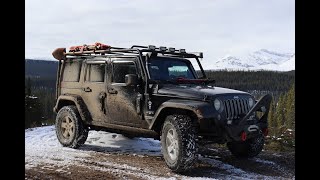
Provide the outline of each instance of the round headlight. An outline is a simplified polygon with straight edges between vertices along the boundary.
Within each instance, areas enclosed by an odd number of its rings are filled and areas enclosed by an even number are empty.
[[[253,98],[249,98],[249,106],[250,108],[253,107],[254,103],[254,99]]]
[[[217,111],[219,111],[221,108],[221,101],[219,99],[215,99],[214,102],[214,106]]]

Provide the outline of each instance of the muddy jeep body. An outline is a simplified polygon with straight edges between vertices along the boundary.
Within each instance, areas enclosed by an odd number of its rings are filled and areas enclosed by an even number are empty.
[[[198,144],[215,143],[231,143],[230,150],[236,155],[251,155],[235,150],[236,143],[243,144],[267,132],[267,119],[271,97],[267,95],[256,101],[253,96],[245,92],[213,86],[213,81],[207,78],[199,60],[203,53],[187,53],[182,50],[174,50],[161,47],[157,48],[150,46],[133,46],[127,49],[110,47],[106,50],[102,50],[66,53],[64,49],[57,49],[53,54],[59,61],[59,67],[57,76],[56,103],[54,110],[58,114],[56,127],[65,131],[60,133],[60,138],[64,138],[79,135],[68,142],[62,142],[64,146],[75,147],[84,143],[89,129],[102,130],[120,133],[131,136],[151,137],[162,140],[162,145],[170,143],[171,147],[163,148],[167,165],[173,170],[178,172],[187,170],[193,163],[196,156],[191,160],[181,156],[186,156],[189,152],[196,153]],[[198,63],[200,70],[198,75],[191,64],[190,59],[194,60]],[[80,121],[79,130],[71,128],[76,125],[65,125],[72,121]],[[191,145],[183,139],[193,142],[194,149],[187,149]],[[163,140],[163,136],[168,137],[172,135],[172,139]],[[164,71],[160,70],[165,64],[169,64]],[[74,117],[67,114],[76,110]],[[171,148],[177,148],[176,153],[171,153]],[[161,71],[158,79],[156,75],[156,71]],[[71,141],[77,141],[74,145],[69,145]],[[68,110],[63,107],[73,107]],[[258,117],[257,112],[263,113]],[[58,113],[63,109],[65,113]],[[170,74],[163,78],[166,73]],[[176,140],[176,144],[171,143]],[[179,140],[180,136],[184,137]]]

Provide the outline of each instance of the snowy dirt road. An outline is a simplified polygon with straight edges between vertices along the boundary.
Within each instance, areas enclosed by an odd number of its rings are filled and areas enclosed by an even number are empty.
[[[137,138],[129,139],[119,134],[100,131],[90,131],[86,143],[78,149],[74,149],[62,147],[56,138],[54,126],[48,126],[29,129],[25,130],[25,179],[173,179],[267,179],[295,179],[294,174],[295,168],[294,153],[275,153],[263,151],[258,157],[247,160],[240,160],[235,158],[224,148],[212,147],[206,151],[202,151],[198,161],[195,166],[191,171],[184,174],[177,174],[170,171],[166,166],[161,154],[161,147],[159,141],[147,138]]]

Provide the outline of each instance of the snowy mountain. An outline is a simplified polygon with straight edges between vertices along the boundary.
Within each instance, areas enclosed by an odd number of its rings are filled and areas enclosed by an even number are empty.
[[[279,53],[264,49],[261,49],[261,50],[250,53],[244,56],[239,57],[228,55],[218,60],[214,63],[212,64],[212,68],[210,69],[221,69],[242,70],[268,70],[283,71],[287,71],[294,70],[295,68],[295,54],[293,53]]]

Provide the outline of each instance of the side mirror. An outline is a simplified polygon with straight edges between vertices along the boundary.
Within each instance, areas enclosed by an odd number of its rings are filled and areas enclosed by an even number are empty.
[[[138,84],[138,78],[136,74],[129,74],[125,75],[125,84],[128,86],[134,86]]]

